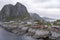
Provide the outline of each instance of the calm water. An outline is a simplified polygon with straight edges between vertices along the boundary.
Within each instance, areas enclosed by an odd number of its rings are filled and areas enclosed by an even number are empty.
[[[0,40],[36,40],[30,37],[24,36],[18,36],[12,33],[8,32],[5,30],[0,28]]]

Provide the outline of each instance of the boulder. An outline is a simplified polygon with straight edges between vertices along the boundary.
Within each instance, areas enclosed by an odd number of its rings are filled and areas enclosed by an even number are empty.
[[[33,36],[34,35],[36,30],[31,28],[29,28],[28,33],[25,35],[29,36]]]
[[[52,35],[48,37],[51,39],[54,40],[59,39],[60,35],[60,33],[51,31]]]
[[[36,30],[35,35],[32,37],[37,38],[45,38],[49,36],[49,31],[40,30]]]

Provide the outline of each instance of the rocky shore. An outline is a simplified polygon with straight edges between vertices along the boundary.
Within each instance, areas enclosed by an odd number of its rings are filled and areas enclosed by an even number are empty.
[[[39,40],[41,39],[46,40],[60,40],[60,33],[59,32],[51,31],[53,30],[43,29],[30,27],[23,25],[18,25],[20,26],[15,25],[13,26],[9,24],[10,25],[2,24],[4,25],[0,25],[0,26],[6,30],[19,36],[23,36],[23,35],[32,37],[33,38]]]
[[[13,27],[14,26],[9,27],[2,25],[2,27],[6,30],[15,34],[19,36],[19,35],[23,35],[30,36],[35,39],[36,39],[40,40],[38,39],[49,40],[60,40],[60,33],[55,32],[47,30],[40,29],[36,29],[31,27],[23,27],[25,26]]]

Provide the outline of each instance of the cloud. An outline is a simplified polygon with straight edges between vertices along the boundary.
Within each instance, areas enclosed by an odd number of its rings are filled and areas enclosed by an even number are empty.
[[[43,0],[43,2],[38,0],[34,0],[34,4],[35,3],[40,5],[36,5],[42,8],[60,8],[60,0],[44,0],[46,1]]]
[[[48,0],[34,0],[35,3],[44,2],[50,1]]]
[[[0,11],[2,9],[4,5],[9,4],[13,4],[15,3],[11,0],[0,0]]]

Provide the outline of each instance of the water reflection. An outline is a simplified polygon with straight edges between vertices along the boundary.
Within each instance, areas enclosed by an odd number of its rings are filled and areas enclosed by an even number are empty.
[[[7,30],[0,29],[0,40],[36,40],[30,37],[24,36],[18,36],[12,33],[5,31]]]

